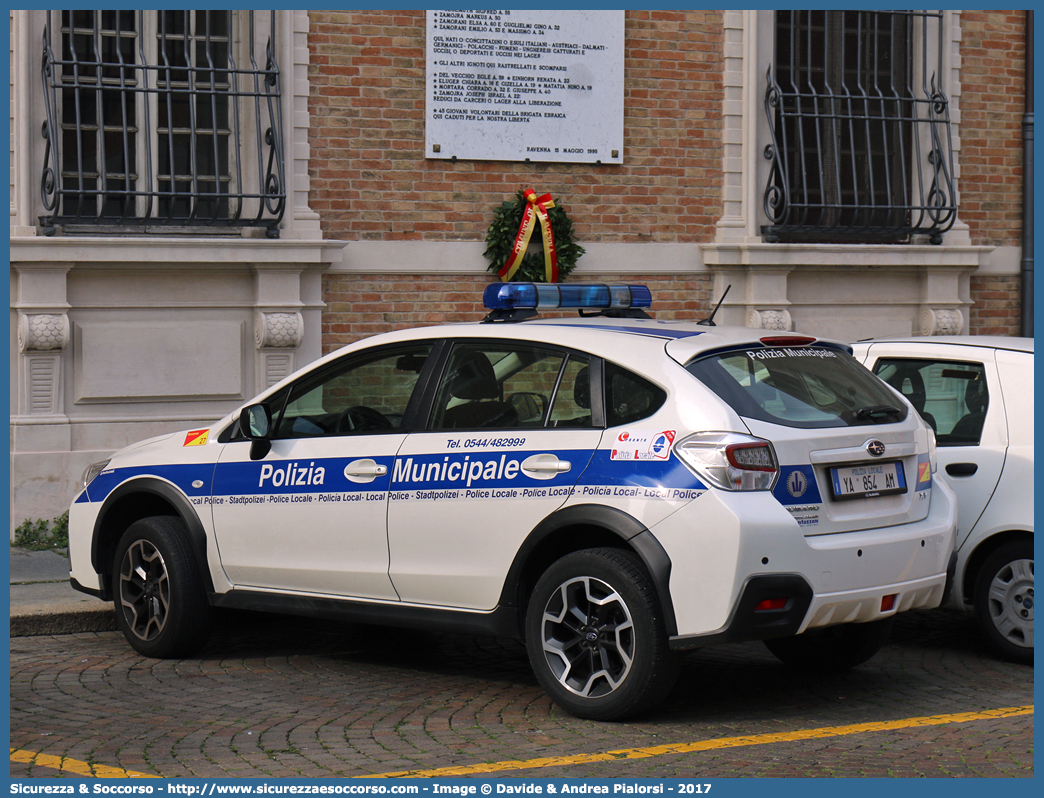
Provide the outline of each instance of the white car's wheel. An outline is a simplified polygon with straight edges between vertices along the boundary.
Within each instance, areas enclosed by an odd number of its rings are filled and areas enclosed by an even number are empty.
[[[1032,663],[1034,644],[1034,558],[1032,540],[1018,540],[1003,545],[987,558],[977,576],[974,595],[974,607],[980,626],[991,645],[1004,656],[1017,662]]]
[[[550,566],[533,590],[527,612],[526,639],[531,664],[539,681],[557,704],[578,717],[600,720],[617,720],[654,708],[670,690],[677,675],[677,655],[669,649],[660,603],[640,561],[632,553],[611,549],[590,549],[567,555]]]
[[[206,642],[210,630],[211,613],[198,567],[186,542],[184,526],[178,518],[161,516],[141,519],[128,528],[117,547],[113,568],[113,591],[118,624],[132,647],[145,656],[160,658],[184,657],[194,653]]]

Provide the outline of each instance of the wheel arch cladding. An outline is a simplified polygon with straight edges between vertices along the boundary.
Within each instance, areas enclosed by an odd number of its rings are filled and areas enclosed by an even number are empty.
[[[95,523],[92,541],[92,565],[102,578],[102,590],[106,598],[112,598],[111,574],[112,561],[121,538],[129,526],[140,519],[153,516],[175,516],[183,522],[189,547],[202,574],[207,592],[213,594],[214,588],[207,562],[207,548],[206,533],[191,503],[176,487],[162,480],[151,478],[140,478],[121,484],[107,497]]]
[[[520,547],[507,574],[499,606],[515,608],[520,632],[524,629],[524,616],[529,597],[538,579],[550,565],[563,556],[579,550],[601,547],[619,548],[632,551],[640,558],[654,588],[663,613],[668,636],[677,634],[676,619],[670,592],[671,561],[663,547],[648,529],[632,516],[618,509],[601,505],[585,504],[565,507],[544,518],[532,531]]]

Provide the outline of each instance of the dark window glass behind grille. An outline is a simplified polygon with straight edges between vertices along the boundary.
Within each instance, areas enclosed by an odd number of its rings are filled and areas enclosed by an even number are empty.
[[[764,207],[771,223],[762,229],[768,240],[906,241],[914,233],[928,234],[937,244],[955,219],[947,100],[940,87],[941,14],[925,12],[819,11],[776,11],[775,66],[770,70],[766,106],[773,141],[765,154],[773,163]]]
[[[274,238],[285,206],[280,74],[273,52],[276,12],[224,11],[89,11],[49,11],[44,36],[43,77],[46,117],[43,133],[47,143],[42,176],[42,197],[47,215],[40,218],[46,232],[84,226],[133,229],[264,226]]]
[[[189,218],[194,200],[198,216],[227,218],[229,210],[229,71],[225,67],[229,58],[229,12],[196,12],[193,16],[180,11],[160,11],[157,41],[160,64],[165,67],[157,75],[158,88],[165,90],[158,105],[157,130],[160,143],[159,152],[158,185],[160,192],[160,215]],[[186,23],[195,23],[194,30],[188,29]]]
[[[138,185],[137,162],[137,72],[135,68],[138,46],[136,16],[134,11],[62,11],[62,47],[61,104],[65,112],[61,115],[62,192],[74,206],[70,210],[77,215],[98,213],[98,203],[104,216],[133,216],[133,196]]]

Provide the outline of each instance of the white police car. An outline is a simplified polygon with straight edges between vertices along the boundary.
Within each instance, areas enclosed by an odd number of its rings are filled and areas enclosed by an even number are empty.
[[[762,639],[781,660],[807,668],[846,668],[864,661],[880,649],[896,612],[941,604],[954,545],[955,505],[950,490],[934,480],[933,436],[911,407],[851,358],[847,345],[800,336],[649,319],[649,290],[641,286],[494,284],[486,290],[487,323],[398,331],[357,342],[317,361],[214,425],[138,443],[89,468],[70,512],[71,577],[78,589],[115,601],[120,624],[132,647],[150,657],[185,657],[206,641],[211,606],[236,607],[522,638],[541,683],[559,705],[582,718],[617,719],[654,706],[673,686],[678,651],[728,641]],[[582,318],[527,319],[537,306],[581,307]]]
[[[974,612],[990,646],[1009,659],[1032,664],[1034,648],[1034,339],[996,336],[931,336],[864,341],[853,344],[855,356],[908,399],[936,432],[940,478],[951,486],[958,498],[958,541],[954,586],[946,606]]]

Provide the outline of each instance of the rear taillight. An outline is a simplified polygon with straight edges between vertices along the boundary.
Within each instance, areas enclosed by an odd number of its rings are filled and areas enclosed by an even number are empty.
[[[689,436],[677,442],[674,447],[675,455],[708,484],[727,490],[772,490],[778,473],[778,466],[771,444],[767,441],[738,433],[718,432],[701,432]]]
[[[725,447],[725,455],[730,465],[736,468],[745,470],[775,472],[776,467],[772,453],[767,442],[760,441],[751,443],[730,444]]]

